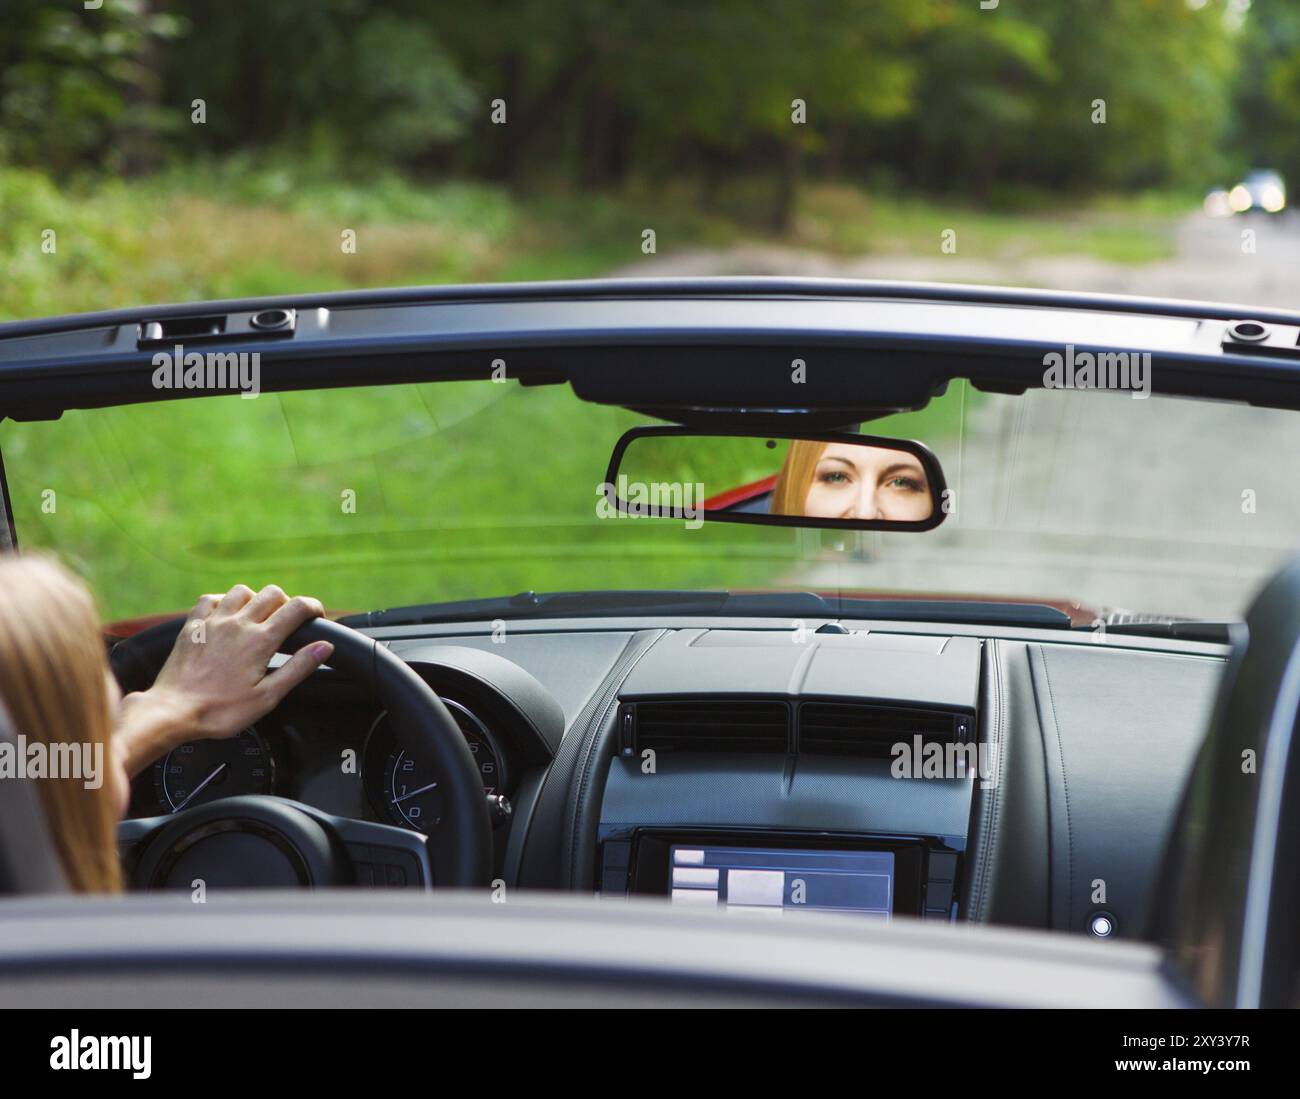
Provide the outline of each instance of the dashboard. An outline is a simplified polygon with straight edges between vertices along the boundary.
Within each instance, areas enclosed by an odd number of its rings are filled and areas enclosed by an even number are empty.
[[[494,800],[494,873],[510,888],[572,891],[608,897],[657,896],[674,905],[787,914],[830,908],[872,919],[968,920],[1143,938],[1166,834],[1208,717],[1226,655],[1226,647],[1184,640],[1114,638],[1106,644],[1049,630],[860,622],[810,623],[795,644],[786,621],[554,619],[513,625],[503,643],[486,622],[367,629],[427,680],[448,706]],[[234,794],[275,793],[334,816],[397,826],[416,838],[435,834],[441,814],[438,777],[401,751],[381,709],[328,667],[293,693],[280,708],[233,740],[183,745],[136,778],[130,815],[150,819]],[[915,766],[900,768],[900,745]]]

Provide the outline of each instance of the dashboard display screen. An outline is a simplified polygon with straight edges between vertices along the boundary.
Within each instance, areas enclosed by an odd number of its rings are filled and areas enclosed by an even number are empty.
[[[678,905],[725,906],[728,911],[782,913],[801,910],[848,911],[888,920],[894,905],[895,854],[891,851],[840,851],[673,845],[669,854],[669,883],[672,902]]]

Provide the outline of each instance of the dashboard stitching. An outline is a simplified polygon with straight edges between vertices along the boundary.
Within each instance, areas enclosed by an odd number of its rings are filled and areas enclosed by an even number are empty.
[[[971,841],[971,859],[968,865],[966,894],[968,919],[979,921],[983,905],[989,846],[988,834],[992,793],[981,793],[977,784],[972,790],[972,826],[967,830]],[[991,642],[983,647],[981,663],[980,690],[980,718],[977,727],[979,731],[978,738],[981,743],[986,736],[991,740],[996,721],[997,705],[995,651]],[[990,669],[986,676],[983,669],[986,663]],[[988,696],[988,704],[984,705],[986,691]]]
[[[578,765],[579,782],[576,790],[573,813],[571,818],[570,855],[568,874],[570,886],[574,885],[574,874],[578,859],[578,848],[581,835],[580,820],[585,802],[585,796],[596,754],[595,747],[600,731],[608,721],[611,708],[617,705],[619,689],[646,654],[667,631],[661,630],[645,640],[644,648],[628,658],[625,649],[626,666],[615,670],[605,688],[605,695],[599,705],[599,714],[594,713],[582,744],[583,755]]]
[[[979,877],[974,879],[972,906],[972,918],[978,919],[986,907],[987,881],[990,871],[992,843],[993,807],[996,792],[996,788],[980,799],[979,858]],[[990,677],[990,701],[988,735],[992,738],[997,738],[1000,709],[1000,655],[994,643],[990,643],[989,649]]]
[[[1058,752],[1064,796],[1065,818],[1067,838],[1067,918],[1066,931],[1073,926],[1073,837],[1071,824],[1069,790],[1063,747],[1063,740],[1055,707],[1048,665],[1046,647],[1039,646],[1039,652],[1043,667],[1045,683]]]
[[[1001,646],[995,641],[990,641],[990,661],[993,673],[992,696],[994,718],[993,725],[998,772],[997,779],[990,793],[983,814],[984,826],[981,831],[979,859],[980,867],[979,885],[975,899],[973,917],[979,918],[987,908],[987,882],[991,871],[993,838],[996,833],[1001,783],[1004,776],[1005,756],[1003,749],[1005,711]]]
[[[791,671],[789,693],[796,697],[802,693],[803,685],[806,680],[813,661],[820,646],[814,638],[807,647],[807,651],[803,653]]]

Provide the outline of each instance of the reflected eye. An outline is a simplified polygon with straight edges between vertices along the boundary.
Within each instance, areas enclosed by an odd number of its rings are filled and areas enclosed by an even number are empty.
[[[886,480],[886,487],[899,491],[918,493],[925,492],[925,485],[915,478],[899,475]]]
[[[851,480],[850,476],[846,472],[839,470],[828,470],[818,474],[818,479],[821,483],[836,486],[848,484]]]

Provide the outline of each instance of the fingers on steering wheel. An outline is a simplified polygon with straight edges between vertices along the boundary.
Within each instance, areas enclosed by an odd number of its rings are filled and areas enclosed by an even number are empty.
[[[216,594],[204,594],[198,600],[188,616],[190,621],[194,621],[207,619],[219,605],[222,597]]]
[[[302,596],[296,596],[285,601],[266,621],[268,631],[277,645],[305,623],[324,614],[323,606],[316,598]]]
[[[315,642],[300,649],[276,670],[268,674],[258,685],[257,690],[269,696],[273,705],[277,705],[294,687],[308,678],[333,653],[333,645],[328,642]]]
[[[253,599],[254,594],[251,588],[243,584],[235,584],[224,596],[219,603],[217,609],[225,614],[232,614],[239,611]]]
[[[289,598],[279,586],[272,584],[264,587],[244,606],[243,613],[254,622],[265,622],[278,610],[288,602]]]

